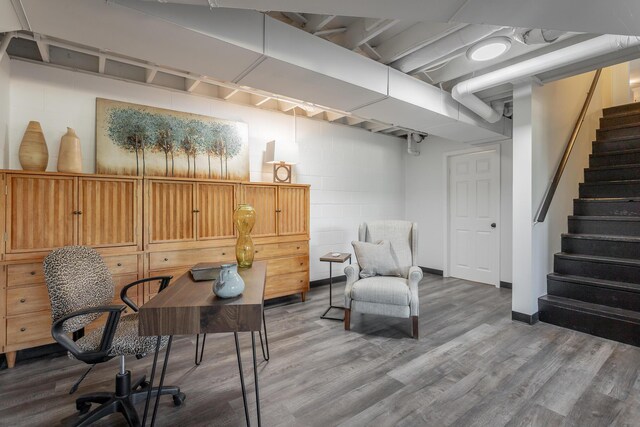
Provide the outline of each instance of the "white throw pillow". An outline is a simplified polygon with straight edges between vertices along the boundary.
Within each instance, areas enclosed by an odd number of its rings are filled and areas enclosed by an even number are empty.
[[[360,267],[360,278],[366,278],[376,276],[388,276],[401,277],[400,269],[391,251],[391,243],[387,240],[383,240],[376,243],[372,243],[356,241],[351,241],[353,246],[357,261]]]

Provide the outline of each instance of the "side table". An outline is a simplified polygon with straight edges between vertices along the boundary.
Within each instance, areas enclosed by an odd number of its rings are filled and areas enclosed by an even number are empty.
[[[327,314],[332,308],[337,309],[344,310],[344,306],[336,306],[332,305],[332,267],[333,263],[343,263],[348,260],[351,265],[351,253],[344,253],[330,252],[319,258],[321,262],[329,262],[330,277],[329,278],[330,284],[329,282],[330,287],[329,306],[326,310],[321,317],[321,319],[327,319],[332,320],[343,321],[343,318],[339,318],[327,316]]]

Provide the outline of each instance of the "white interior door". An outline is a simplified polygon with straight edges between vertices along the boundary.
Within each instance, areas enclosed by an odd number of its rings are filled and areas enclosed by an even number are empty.
[[[499,154],[497,150],[484,151],[453,156],[449,158],[449,244],[450,252],[449,256],[450,276],[499,286],[499,256],[500,250],[499,241],[500,175]]]

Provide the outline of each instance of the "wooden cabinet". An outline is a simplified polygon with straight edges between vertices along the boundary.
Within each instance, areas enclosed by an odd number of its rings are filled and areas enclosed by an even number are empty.
[[[76,201],[75,178],[67,176],[55,177],[39,175],[16,175],[8,174],[6,191],[8,201],[7,212],[7,223],[6,250],[7,254],[43,251],[49,251],[54,248],[74,244],[76,240]]]
[[[141,200],[136,180],[122,179],[79,178],[79,208],[78,212],[79,224],[79,235],[78,244],[97,247],[112,246],[136,246],[139,240],[137,237],[141,211],[139,204]]]
[[[235,237],[235,230],[233,218],[233,214],[237,204],[237,185],[231,184],[201,182],[196,183],[197,195],[197,239],[201,240],[231,238]]]
[[[256,212],[256,221],[253,229],[251,233],[252,237],[277,236],[277,193],[278,187],[274,185],[259,185],[249,184],[243,186],[244,196],[243,202],[252,206]]]
[[[195,221],[194,190],[195,186],[194,182],[149,180],[146,185],[147,197],[147,218],[148,244],[167,242],[186,242],[195,240]]]
[[[297,185],[169,178],[149,178],[13,171],[0,171],[0,184],[5,186],[5,197],[0,197],[0,235],[4,234],[4,245],[0,245],[0,352],[7,353],[8,365],[13,366],[15,351],[52,342],[49,298],[45,283],[42,261],[52,249],[68,245],[90,245],[99,251],[112,274],[116,288],[114,303],[120,303],[119,294],[123,286],[139,278],[167,275],[177,278],[199,262],[235,262],[236,232],[232,214],[239,203],[249,203],[256,209],[256,224],[252,232],[256,260],[268,260],[265,299],[296,294],[305,295],[309,287],[309,186]],[[159,283],[149,283],[130,291],[130,297],[140,305],[157,294]],[[102,318],[86,327],[90,330],[104,323]]]

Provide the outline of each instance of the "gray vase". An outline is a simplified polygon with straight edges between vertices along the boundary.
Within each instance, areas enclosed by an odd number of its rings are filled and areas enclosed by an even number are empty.
[[[244,281],[237,271],[237,264],[224,264],[219,268],[221,268],[219,276],[213,286],[213,291],[216,296],[220,298],[230,298],[238,296],[244,291],[245,285]]]

